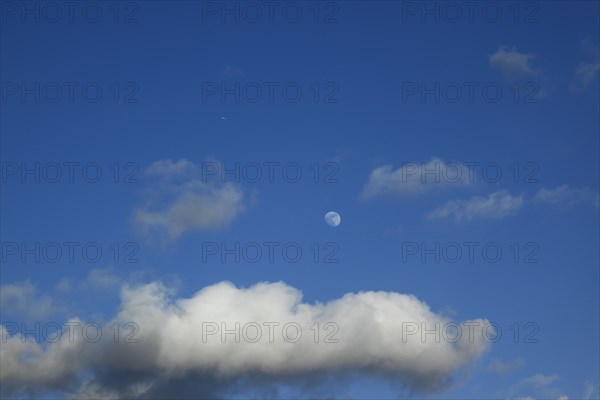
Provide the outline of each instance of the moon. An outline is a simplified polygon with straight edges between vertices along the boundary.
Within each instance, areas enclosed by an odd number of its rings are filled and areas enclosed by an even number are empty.
[[[334,211],[331,211],[326,213],[324,219],[327,224],[332,227],[336,227],[340,225],[341,221],[341,217],[338,213]]]

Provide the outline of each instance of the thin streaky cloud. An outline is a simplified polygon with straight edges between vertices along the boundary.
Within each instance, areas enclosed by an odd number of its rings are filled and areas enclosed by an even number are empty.
[[[490,363],[488,369],[493,372],[500,375],[505,375],[515,371],[521,368],[525,365],[525,361],[521,358],[516,358],[516,359],[504,361],[497,359],[493,359]]]
[[[481,196],[474,196],[467,200],[452,200],[435,209],[428,214],[427,218],[433,220],[450,220],[457,223],[468,221],[484,219],[501,219],[515,214],[524,206],[523,195],[513,196],[504,190],[500,190],[485,197]]]
[[[554,188],[541,188],[534,196],[533,200],[538,203],[548,204],[553,206],[564,207],[572,207],[584,204],[588,204],[596,207],[600,207],[600,193],[588,187],[580,188],[573,188],[566,185],[561,185]]]

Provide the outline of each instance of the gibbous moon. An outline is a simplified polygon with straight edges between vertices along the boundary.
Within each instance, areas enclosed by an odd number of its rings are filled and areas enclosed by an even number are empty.
[[[324,218],[326,223],[330,226],[332,227],[336,227],[341,224],[341,219],[340,215],[336,212],[335,211],[331,211],[326,213]]]

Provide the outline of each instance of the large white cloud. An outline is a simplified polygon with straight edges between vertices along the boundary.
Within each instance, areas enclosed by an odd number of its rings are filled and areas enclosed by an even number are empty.
[[[150,190],[148,203],[134,211],[133,219],[136,230],[147,237],[157,235],[162,240],[174,240],[187,232],[201,230],[213,230],[228,226],[245,208],[244,201],[244,193],[240,185],[234,182],[210,182],[202,178],[199,167],[187,160],[180,160],[175,162],[170,160],[160,160],[151,165],[145,172],[148,177],[158,178]]]
[[[11,335],[2,325],[0,384],[4,395],[31,393],[57,390],[75,398],[96,397],[130,398],[173,397],[218,397],[262,391],[260,396],[272,395],[277,384],[300,385],[310,380],[312,386],[355,373],[377,376],[410,391],[436,392],[443,389],[456,373],[472,364],[489,347],[482,331],[489,322],[481,319],[463,322],[463,332],[460,338],[444,335],[443,329],[450,321],[413,296],[391,292],[370,292],[350,293],[327,303],[304,303],[300,291],[283,283],[260,283],[248,288],[238,288],[226,281],[204,288],[189,298],[176,298],[170,290],[158,282],[139,286],[124,286],[121,292],[121,307],[115,318],[103,327],[106,334],[96,343],[85,340],[77,328],[71,341],[65,333],[57,343],[42,345],[30,341],[23,344],[18,334]],[[134,322],[139,328],[135,343],[114,342],[114,332],[107,329],[114,323]],[[441,336],[422,335],[420,329],[434,329],[440,323]],[[221,337],[222,328],[237,331],[239,343],[233,333]],[[287,328],[287,337],[282,336],[284,324],[298,324]],[[315,341],[315,323],[319,323],[319,338]],[[257,340],[257,326],[262,327],[262,336]],[[297,325],[303,332],[297,339]]]

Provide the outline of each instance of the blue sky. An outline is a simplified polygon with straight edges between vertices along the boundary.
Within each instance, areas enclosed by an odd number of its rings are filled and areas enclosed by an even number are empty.
[[[183,396],[190,393],[232,398],[262,397],[447,398],[599,398],[599,352],[599,47],[598,2],[483,2],[473,9],[463,2],[279,2],[272,9],[264,2],[157,1],[80,4],[2,1],[0,34],[2,191],[1,195],[3,360],[1,365],[3,396],[49,397],[116,396]],[[304,335],[313,335],[308,326],[329,315],[339,327],[339,343],[316,348],[266,346],[256,353],[261,362],[237,359],[258,350],[246,342],[215,345],[211,363],[206,348],[184,339],[209,310],[233,323],[259,318],[304,321]],[[106,350],[107,357],[94,356],[101,345],[79,340],[74,370],[55,366],[73,358],[70,349],[41,338],[23,347],[21,323],[61,324],[74,318],[105,327],[126,317],[140,325],[140,342]],[[425,340],[403,343],[398,323],[472,320],[495,324],[497,339],[459,345]],[[322,218],[333,209],[341,215],[341,225],[332,229]],[[152,355],[156,369],[135,364],[137,352]],[[302,292],[303,298],[286,309],[289,294]],[[49,379],[44,367],[59,371]],[[214,374],[220,364],[226,378]],[[181,377],[165,373],[180,368]],[[231,292],[220,281],[236,285]]]

